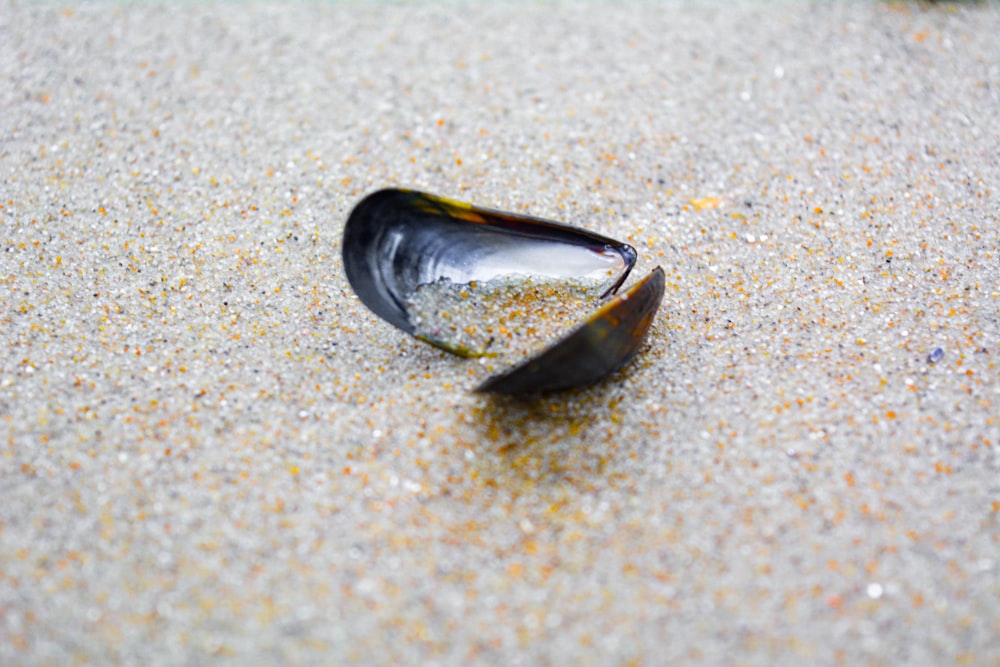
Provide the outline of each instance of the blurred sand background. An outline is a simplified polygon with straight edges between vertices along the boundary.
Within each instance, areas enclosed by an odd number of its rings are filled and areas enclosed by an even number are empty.
[[[1000,665],[1000,9],[991,3],[365,4],[6,4],[0,12],[0,663],[8,665],[139,664],[625,665],[697,664]],[[561,220],[630,242],[641,252],[632,282],[662,264],[668,291],[646,347],[633,364],[596,386],[525,402],[470,395],[482,367],[423,345],[372,316],[353,295],[340,268],[340,235],[350,207],[369,191],[388,186],[414,187],[482,205]]]

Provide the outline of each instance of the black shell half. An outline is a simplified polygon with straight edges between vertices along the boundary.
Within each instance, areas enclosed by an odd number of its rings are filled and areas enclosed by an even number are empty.
[[[599,277],[607,281],[606,295],[617,291],[636,261],[636,250],[627,244],[552,221],[482,208],[416,191],[387,188],[365,197],[352,211],[345,225],[342,249],[344,270],[353,289],[368,309],[412,336],[415,328],[409,320],[406,303],[418,286],[446,278],[456,283],[490,280],[499,276],[519,273],[555,278]]]
[[[623,366],[637,353],[645,338],[664,294],[665,276],[662,268],[658,267],[641,281],[608,303],[573,331],[535,356],[498,375],[490,378],[477,387],[475,391],[517,395],[551,392],[593,383]]]

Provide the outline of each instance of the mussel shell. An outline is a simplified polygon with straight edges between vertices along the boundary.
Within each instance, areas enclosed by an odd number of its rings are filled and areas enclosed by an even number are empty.
[[[352,211],[345,225],[342,249],[344,271],[353,289],[368,309],[412,336],[416,330],[408,315],[406,303],[418,286],[446,278],[456,283],[486,281],[503,275],[520,274],[559,278],[600,278],[607,281],[605,296],[615,292],[626,278],[636,260],[636,249],[612,239],[548,220],[482,208],[416,191],[387,188],[365,197]],[[456,351],[443,343],[428,341],[446,350]]]
[[[475,392],[519,395],[551,392],[593,383],[625,365],[639,350],[647,334],[664,294],[665,276],[662,268],[658,267],[646,277],[605,305],[576,329],[535,356],[498,375],[488,379],[476,388]]]
[[[354,291],[369,309],[404,332],[417,335],[406,304],[418,287],[444,279],[461,284],[514,275],[537,276],[559,279],[600,279],[604,298],[617,292],[636,262],[636,249],[612,239],[548,220],[482,208],[420,192],[388,188],[367,196],[353,209],[345,225],[342,252],[344,270]],[[477,393],[532,394],[556,391],[593,383],[626,364],[640,349],[664,294],[665,276],[659,267],[624,293],[611,299],[572,331],[532,357],[486,380],[476,388]],[[464,354],[460,348],[447,342],[420,338],[449,352]]]

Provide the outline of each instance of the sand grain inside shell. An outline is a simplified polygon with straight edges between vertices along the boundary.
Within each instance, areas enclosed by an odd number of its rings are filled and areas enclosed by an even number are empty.
[[[494,356],[501,362],[516,362],[543,349],[567,333],[599,308],[601,296],[607,287],[602,281],[584,278],[568,280],[518,274],[502,276],[491,280],[457,284],[446,278],[420,286],[408,300],[408,309],[418,337],[443,344],[467,356]]]

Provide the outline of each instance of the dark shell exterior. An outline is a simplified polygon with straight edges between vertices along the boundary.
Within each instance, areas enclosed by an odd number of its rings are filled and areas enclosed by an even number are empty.
[[[537,275],[555,279],[600,278],[605,297],[618,291],[636,261],[636,251],[628,244],[549,220],[488,209],[416,191],[388,188],[365,197],[352,211],[345,226],[342,249],[343,265],[352,288],[367,307],[400,330],[416,335],[405,304],[418,287],[444,278],[461,284],[515,274]],[[639,348],[663,294],[663,273],[660,269],[603,307],[568,335],[526,361],[484,382],[476,391],[515,394],[554,391],[593,382],[625,364]],[[420,338],[447,351],[462,354],[454,345]]]
[[[592,383],[622,367],[636,355],[645,339],[664,294],[665,276],[662,268],[658,267],[642,280],[604,306],[576,329],[537,355],[496,376],[490,378],[477,387],[476,391],[515,395],[558,391]]]

